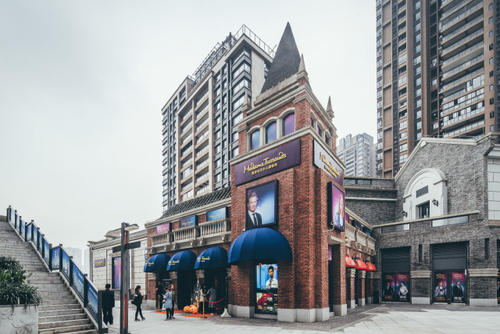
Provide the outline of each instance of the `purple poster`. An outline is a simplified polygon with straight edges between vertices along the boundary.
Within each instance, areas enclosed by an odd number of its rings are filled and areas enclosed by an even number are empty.
[[[112,288],[115,289],[120,289],[121,279],[121,257],[115,257],[113,258],[112,259]]]
[[[452,272],[451,274],[452,292],[453,302],[465,302],[465,274],[462,270],[462,272]]]
[[[331,197],[332,201],[331,205],[332,211],[332,215],[333,225],[335,229],[344,230],[345,226],[345,215],[344,192],[338,188],[331,182],[332,188],[332,193]]]
[[[301,161],[300,139],[288,143],[265,152],[247,160],[239,163],[234,166],[235,184],[240,185],[277,172],[299,165]]]
[[[170,230],[170,223],[166,223],[156,226],[156,233],[159,234],[167,232],[171,231]]]

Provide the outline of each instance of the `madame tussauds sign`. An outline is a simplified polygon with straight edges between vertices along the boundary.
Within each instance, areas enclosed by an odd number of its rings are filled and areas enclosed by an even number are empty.
[[[238,185],[281,171],[295,166],[300,164],[301,159],[300,150],[300,141],[298,138],[297,140],[290,142],[278,147],[271,149],[248,160],[236,164],[234,168],[235,180],[235,184]]]
[[[314,165],[322,169],[332,177],[335,181],[339,185],[343,186],[344,182],[344,170],[326,150],[315,140],[314,143]]]

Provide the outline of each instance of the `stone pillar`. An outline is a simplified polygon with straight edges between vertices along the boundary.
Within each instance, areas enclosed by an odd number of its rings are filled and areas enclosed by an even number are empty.
[[[333,311],[336,316],[343,316],[347,314],[347,302],[346,277],[345,254],[345,248],[341,245],[332,245],[332,266],[334,280],[329,283],[332,285],[333,293]]]
[[[431,286],[431,270],[414,270],[410,272],[410,277],[411,281],[410,288],[411,304],[430,304],[432,299],[431,294],[432,289]]]
[[[359,291],[358,300],[358,304],[359,306],[363,306],[366,304],[365,299],[365,288],[366,274],[366,270],[361,270],[359,271],[358,272],[358,293]]]
[[[236,317],[250,318],[254,317],[255,309],[255,266],[249,264],[231,265],[231,278],[229,282],[229,299],[228,310],[230,314]],[[279,276],[279,281],[284,277]]]
[[[347,292],[347,304],[349,308],[353,309],[356,307],[355,298],[355,281],[356,269],[352,268],[348,268],[346,271]]]
[[[472,306],[497,306],[498,303],[496,295],[497,283],[497,278],[498,268],[482,268],[468,269],[469,278],[467,287],[469,290],[469,304]]]
[[[368,272],[365,284],[366,284],[366,294],[365,292],[366,298],[366,303],[369,304],[373,304],[373,294],[374,290],[373,279],[373,274],[372,272]]]

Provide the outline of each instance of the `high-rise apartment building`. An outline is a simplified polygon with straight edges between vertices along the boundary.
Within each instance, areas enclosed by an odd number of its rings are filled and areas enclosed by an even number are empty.
[[[230,182],[229,160],[238,154],[238,133],[236,127],[243,117],[241,110],[245,104],[260,93],[275,51],[244,25],[234,34],[229,34],[224,41],[215,45],[192,76],[186,77],[162,109],[163,161],[163,211],[175,204],[220,189],[228,187]]]
[[[365,133],[354,136],[350,134],[340,139],[337,148],[337,156],[343,161],[346,166],[345,173],[346,176],[370,177],[375,177],[375,149],[373,139],[373,137]]]
[[[494,131],[499,125],[495,120],[499,118],[500,106],[495,108],[499,97],[495,77],[499,78],[500,46],[497,40],[500,19],[497,15],[498,7],[493,0],[428,0],[376,0],[377,54],[377,119],[376,170],[378,176],[394,177],[422,137],[451,137],[470,138]]]

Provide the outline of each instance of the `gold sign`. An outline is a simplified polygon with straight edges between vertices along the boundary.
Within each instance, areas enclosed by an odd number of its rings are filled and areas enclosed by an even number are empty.
[[[287,154],[283,152],[280,151],[277,155],[278,156],[272,157],[273,158],[267,157],[263,158],[261,163],[257,164],[253,163],[253,162],[245,166],[244,167],[244,173],[251,173],[251,175],[255,175],[264,171],[277,167],[278,165],[277,161],[279,161],[287,158]]]
[[[324,168],[335,178],[341,175],[337,168],[328,160],[326,155],[322,152],[319,152],[321,161],[324,163]]]

